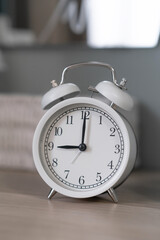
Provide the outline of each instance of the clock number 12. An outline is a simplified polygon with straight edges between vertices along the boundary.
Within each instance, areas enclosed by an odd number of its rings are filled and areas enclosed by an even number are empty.
[[[81,111],[81,119],[84,119],[84,115],[87,120],[88,120],[90,116],[90,111]]]

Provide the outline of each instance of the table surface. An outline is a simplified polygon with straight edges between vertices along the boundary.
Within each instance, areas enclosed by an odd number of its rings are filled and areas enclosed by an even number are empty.
[[[72,240],[87,239],[97,240],[102,239],[134,240],[141,239],[148,240],[160,239],[160,171],[151,172],[147,171],[134,171],[125,183],[116,190],[119,200],[118,204],[113,203],[107,193],[93,198],[85,199],[75,199],[63,196],[57,193],[51,200],[46,199],[49,191],[48,187],[41,179],[37,173],[2,170],[0,174],[0,239],[5,240],[29,240],[53,239],[57,240],[68,239]]]

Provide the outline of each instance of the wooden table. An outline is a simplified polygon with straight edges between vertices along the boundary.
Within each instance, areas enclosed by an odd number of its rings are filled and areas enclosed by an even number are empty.
[[[141,239],[148,240],[160,239],[160,172],[149,172],[140,170],[132,173],[128,180],[122,186],[117,189],[117,193],[119,200],[118,204],[113,203],[106,193],[97,197],[83,200],[70,198],[57,194],[51,200],[47,200],[47,196],[49,189],[47,185],[43,182],[37,173],[22,172],[16,171],[0,171],[0,240],[41,240],[52,239],[57,240],[70,239],[78,240],[87,239],[98,240],[105,239],[113,240],[111,239],[126,240],[124,239],[134,240]]]

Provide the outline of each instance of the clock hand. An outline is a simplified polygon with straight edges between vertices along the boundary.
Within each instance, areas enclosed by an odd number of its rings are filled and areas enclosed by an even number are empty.
[[[87,147],[85,144],[80,144],[79,146],[71,145],[67,145],[57,146],[57,148],[68,149],[79,149],[81,151],[85,151]]]
[[[82,129],[82,137],[81,144],[84,144],[85,133],[86,129],[86,113],[85,111],[84,117]]]
[[[72,161],[71,163],[73,164],[77,159],[82,152],[80,151],[78,151],[76,155]]]
[[[61,146],[57,146],[57,148],[70,149],[79,149],[79,146],[71,145],[63,145]]]

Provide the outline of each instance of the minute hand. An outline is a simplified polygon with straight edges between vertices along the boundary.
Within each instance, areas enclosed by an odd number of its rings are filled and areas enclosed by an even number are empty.
[[[85,133],[86,129],[86,113],[85,111],[84,117],[82,129],[82,135],[81,144],[84,144]]]

